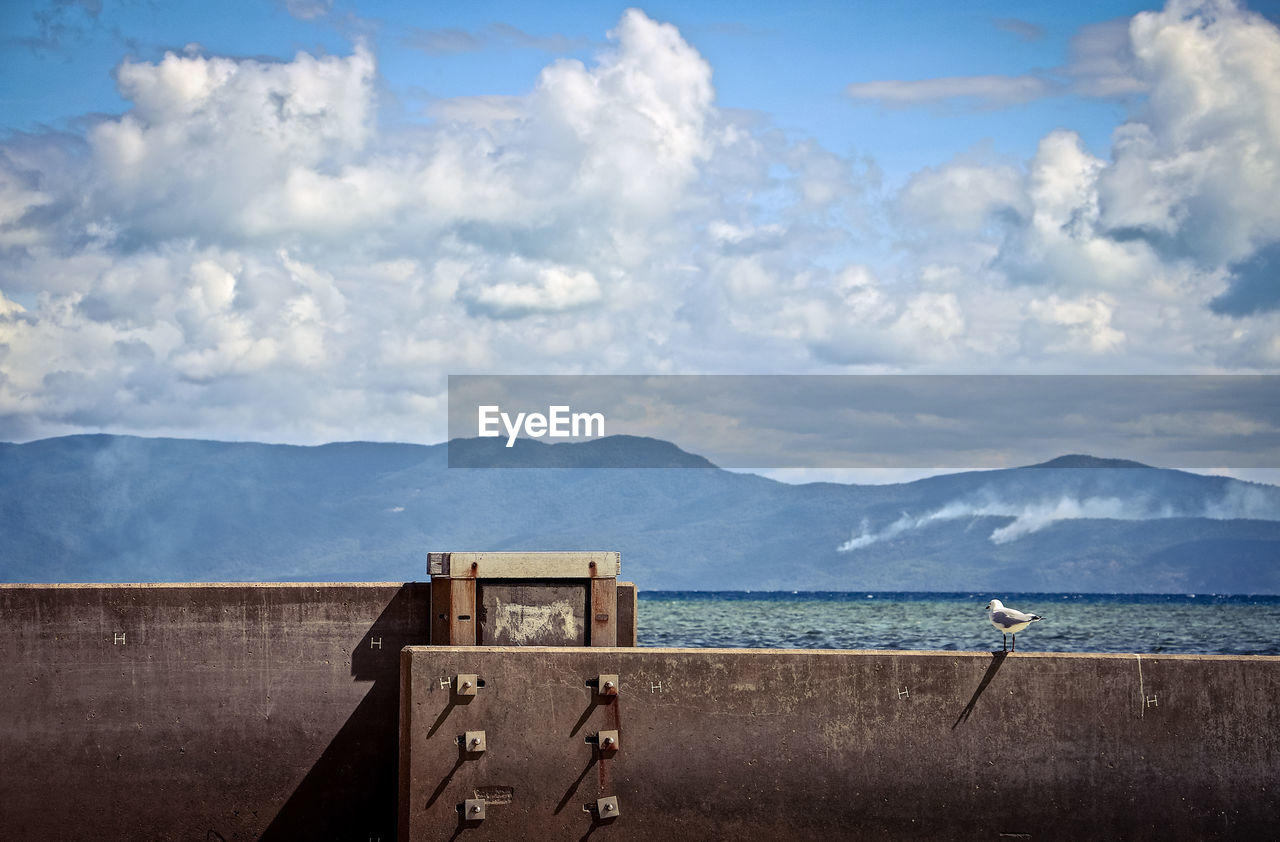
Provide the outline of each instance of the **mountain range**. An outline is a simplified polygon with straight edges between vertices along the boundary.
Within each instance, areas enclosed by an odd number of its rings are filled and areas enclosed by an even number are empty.
[[[0,579],[18,582],[133,581],[405,581],[426,579],[426,552],[434,550],[620,550],[624,577],[646,590],[867,590],[1280,593],[1280,487],[1078,455],[1020,468],[955,473],[894,485],[786,484],[749,473],[727,472],[669,442],[625,436],[550,445],[523,438],[501,456],[517,468],[485,468],[497,440],[455,440],[451,468],[446,444],[337,443],[314,447],[82,434],[21,444],[0,443]],[[586,467],[642,463],[652,468]]]

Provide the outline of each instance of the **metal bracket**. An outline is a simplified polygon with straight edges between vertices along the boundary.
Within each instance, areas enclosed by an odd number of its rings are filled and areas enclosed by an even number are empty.
[[[604,820],[616,818],[620,815],[618,800],[617,796],[611,796],[598,799],[596,803],[596,811],[599,818]]]
[[[609,753],[616,752],[619,748],[619,730],[601,730],[597,736],[597,745],[602,753]]]
[[[596,691],[599,696],[617,696],[619,691],[620,682],[618,674],[600,674],[596,681]]]
[[[480,821],[485,819],[486,809],[486,801],[483,799],[466,799],[463,805],[463,818],[467,821]]]
[[[482,730],[476,730],[474,731],[467,731],[462,738],[462,742],[464,751],[469,754],[476,754],[483,753],[487,748],[486,733]]]
[[[478,674],[459,674],[455,677],[454,688],[456,695],[461,696],[476,696],[479,684]]]

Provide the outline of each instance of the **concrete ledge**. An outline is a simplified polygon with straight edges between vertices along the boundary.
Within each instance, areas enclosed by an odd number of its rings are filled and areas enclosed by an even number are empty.
[[[746,650],[408,647],[402,654],[401,839],[552,839],[577,838],[799,839],[928,838],[1200,839],[1272,834],[1280,805],[1280,658],[1267,657]],[[467,701],[449,690],[450,676],[475,672],[486,685]],[[455,738],[469,730],[485,730],[488,749],[478,757],[461,754]],[[622,677],[619,696],[603,700],[586,681],[613,672]],[[619,731],[619,751],[605,757],[586,738],[611,728]],[[457,806],[477,797],[490,801],[482,822],[465,822]],[[607,820],[587,807],[606,795],[618,797],[618,819]]]

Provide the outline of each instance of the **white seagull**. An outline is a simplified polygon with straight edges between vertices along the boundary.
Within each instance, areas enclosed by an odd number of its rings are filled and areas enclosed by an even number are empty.
[[[1026,628],[1033,622],[1044,619],[1038,615],[1025,613],[1015,609],[1005,607],[999,599],[993,599],[986,605],[989,620],[995,628],[1001,631],[1006,652],[1008,650],[1008,641],[1006,635],[1013,634],[1013,649],[1016,650],[1016,634]]]

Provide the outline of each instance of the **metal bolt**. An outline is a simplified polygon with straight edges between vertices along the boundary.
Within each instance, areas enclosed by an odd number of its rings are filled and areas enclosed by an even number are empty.
[[[609,737],[606,737],[603,742],[603,745],[606,747],[611,746],[614,742],[613,738]]]
[[[608,803],[604,805],[604,808],[606,812],[611,812],[614,808],[612,804]]]
[[[472,686],[470,681],[464,681],[461,685],[463,689],[468,689]]]
[[[607,690],[613,688],[614,684],[610,681],[606,681],[604,684],[604,688]]]
[[[474,813],[479,813],[481,808],[477,805],[473,805],[471,808],[471,812]]]

